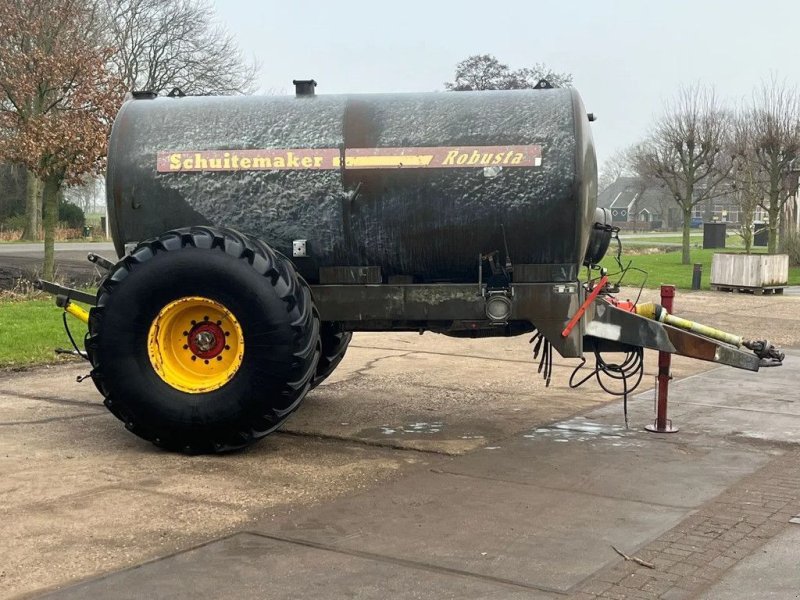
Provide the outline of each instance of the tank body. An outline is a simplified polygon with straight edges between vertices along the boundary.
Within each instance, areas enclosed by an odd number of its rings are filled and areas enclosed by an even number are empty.
[[[577,91],[568,88],[520,91],[271,97],[200,97],[136,99],[125,102],[115,122],[110,143],[107,186],[110,223],[118,254],[123,254],[125,244],[149,238],[175,227],[206,224],[225,226],[256,236],[291,258],[294,240],[306,240],[306,256],[292,259],[309,283],[318,283],[320,267],[378,266],[384,281],[398,274],[416,282],[476,282],[479,256],[498,250],[502,261],[506,252],[515,265],[524,264],[526,281],[574,281],[585,254],[594,216],[596,195],[596,160],[587,116]]]

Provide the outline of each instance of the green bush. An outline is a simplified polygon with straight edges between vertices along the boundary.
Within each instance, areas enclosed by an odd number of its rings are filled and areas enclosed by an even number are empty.
[[[25,228],[26,222],[26,218],[24,214],[19,214],[7,217],[1,223],[3,228],[7,230],[21,230]]]
[[[85,215],[82,209],[76,205],[60,199],[58,207],[58,221],[65,224],[69,228],[77,229],[82,228],[85,224]]]

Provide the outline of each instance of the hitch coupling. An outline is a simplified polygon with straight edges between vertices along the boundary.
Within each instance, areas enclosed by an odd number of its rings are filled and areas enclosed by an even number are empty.
[[[696,322],[669,314],[667,310],[661,305],[650,302],[635,306],[634,312],[639,315],[654,320],[713,339],[729,344],[738,348],[742,346],[753,351],[761,361],[759,367],[780,366],[785,358],[785,354],[774,346],[767,340],[746,340],[742,337]]]

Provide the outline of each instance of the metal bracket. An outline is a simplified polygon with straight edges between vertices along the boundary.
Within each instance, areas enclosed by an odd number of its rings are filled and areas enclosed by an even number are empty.
[[[306,239],[298,239],[293,241],[292,246],[292,257],[297,258],[308,257],[308,243]]]
[[[110,271],[114,267],[114,263],[107,259],[101,256],[97,255],[93,253],[89,253],[87,257],[89,261],[106,270],[106,271]]]
[[[70,300],[76,301],[94,306],[96,305],[96,297],[90,294],[40,279],[33,283],[35,288],[56,296],[63,296]]]

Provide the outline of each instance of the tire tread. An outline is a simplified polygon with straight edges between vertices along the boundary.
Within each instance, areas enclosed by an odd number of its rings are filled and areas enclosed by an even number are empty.
[[[312,385],[321,353],[319,316],[314,306],[309,287],[287,258],[259,240],[230,229],[199,226],[172,230],[152,239],[141,242],[131,253],[120,260],[109,272],[101,283],[97,293],[97,305],[91,309],[85,347],[93,368],[91,374],[96,387],[104,397],[104,405],[133,433],[161,447],[191,454],[226,452],[246,447],[277,429],[299,405]],[[261,276],[268,280],[286,306],[288,320],[295,334],[292,373],[280,393],[281,402],[271,404],[264,414],[257,415],[255,422],[240,423],[237,431],[212,439],[201,441],[179,437],[170,438],[137,421],[132,410],[114,392],[114,386],[105,380],[102,357],[99,351],[105,307],[118,286],[132,273],[160,253],[179,251],[187,246],[223,252],[234,258],[246,261]]]

